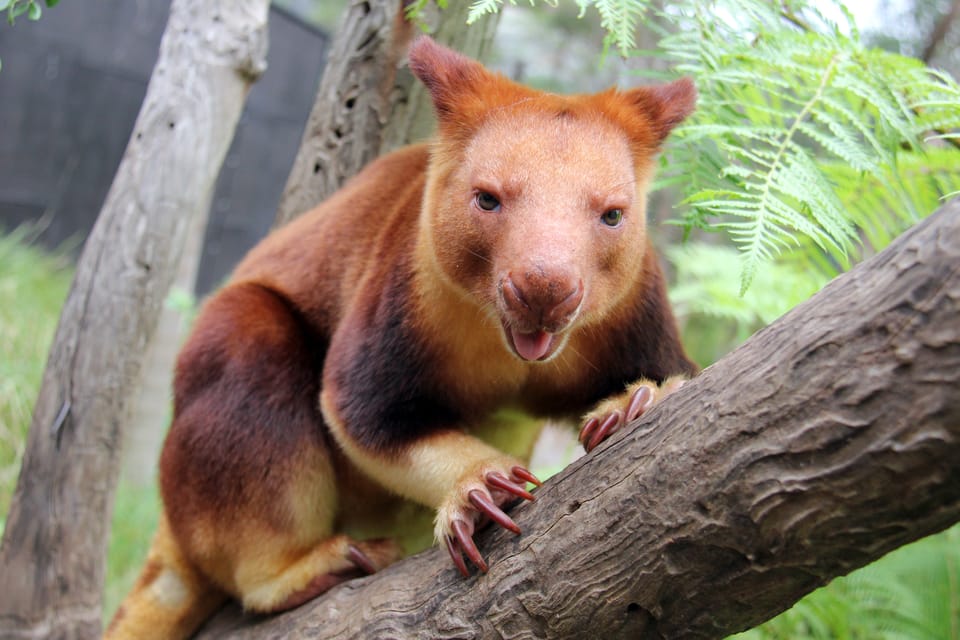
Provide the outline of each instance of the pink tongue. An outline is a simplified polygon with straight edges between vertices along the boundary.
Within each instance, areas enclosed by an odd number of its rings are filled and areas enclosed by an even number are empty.
[[[522,333],[515,330],[511,329],[511,334],[517,353],[524,359],[530,361],[540,360],[548,351],[552,342],[552,336],[543,330],[530,333]]]

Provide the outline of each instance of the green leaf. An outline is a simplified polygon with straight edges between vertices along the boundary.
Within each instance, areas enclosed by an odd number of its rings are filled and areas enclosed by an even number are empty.
[[[10,7],[9,13],[10,23],[13,24],[15,19],[21,16],[29,10],[32,5],[32,0],[28,0],[25,4],[18,0]]]

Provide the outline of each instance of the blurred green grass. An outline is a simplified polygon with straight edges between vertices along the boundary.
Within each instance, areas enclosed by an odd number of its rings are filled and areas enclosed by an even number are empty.
[[[48,351],[72,276],[71,262],[66,248],[53,252],[42,251],[31,244],[37,232],[35,227],[21,226],[6,234],[0,234],[0,522],[5,521],[16,482],[34,403],[38,392]]]
[[[109,622],[123,598],[135,582],[145,558],[157,524],[160,510],[160,501],[156,482],[140,488],[121,481],[117,488],[108,549],[107,571],[105,581],[103,607],[105,624]]]

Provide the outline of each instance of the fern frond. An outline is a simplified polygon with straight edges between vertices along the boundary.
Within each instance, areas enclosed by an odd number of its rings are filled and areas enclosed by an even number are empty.
[[[685,203],[695,210],[684,218],[688,225],[727,230],[744,255],[741,288],[745,292],[761,265],[784,252],[787,237],[795,239],[794,246],[804,246],[806,237],[836,265],[848,265],[850,252],[859,244],[858,221],[847,209],[825,167],[836,161],[877,180],[889,175],[904,147],[919,148],[925,131],[936,129],[942,131],[960,126],[960,100],[956,100],[957,83],[914,60],[866,49],[854,38],[835,30],[824,34],[785,29],[771,4],[753,0],[717,1],[708,3],[681,2],[679,14],[684,22],[676,32],[660,42],[683,72],[696,77],[701,98],[695,119],[679,129],[668,152],[667,172],[674,176],[689,176]],[[701,165],[704,148],[714,149],[726,165],[716,172]],[[688,197],[705,188],[709,198]],[[716,20],[717,15],[735,16],[728,20]]]
[[[651,10],[651,0],[575,0],[582,18],[589,7],[595,7],[600,16],[602,27],[606,30],[605,48],[613,46],[625,57],[631,50],[635,49],[635,39],[637,28],[642,19]],[[474,0],[469,9],[467,23],[471,24],[484,15],[500,11],[503,5],[503,0]],[[543,0],[550,5],[555,7],[559,0]],[[531,7],[535,4],[535,0],[530,0]],[[516,4],[515,0],[510,0],[511,4]]]
[[[641,17],[645,15],[650,8],[650,3],[646,0],[594,0],[594,4],[601,18],[601,26],[607,31],[609,42],[616,46],[621,52],[625,53],[635,48],[635,36]],[[581,12],[583,6],[581,1]]]
[[[467,20],[468,25],[474,24],[479,19],[488,14],[498,13],[502,6],[504,0],[474,0],[469,8]]]

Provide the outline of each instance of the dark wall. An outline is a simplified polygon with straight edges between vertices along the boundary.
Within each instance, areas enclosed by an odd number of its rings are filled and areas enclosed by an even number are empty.
[[[98,0],[94,2],[63,2],[44,12],[39,23],[20,18],[14,27],[0,25],[0,212],[0,226],[8,230],[24,222],[41,221],[40,243],[53,248],[74,237],[81,241],[87,236],[101,207],[132,130],[157,54],[169,7],[168,0]],[[241,256],[269,229],[313,100],[326,55],[327,36],[282,11],[273,8],[270,15],[268,69],[252,90],[216,188],[197,285],[201,295],[221,282]]]

